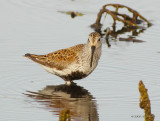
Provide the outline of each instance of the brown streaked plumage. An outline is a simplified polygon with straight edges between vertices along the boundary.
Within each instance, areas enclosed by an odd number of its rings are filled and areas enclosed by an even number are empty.
[[[80,44],[66,49],[62,49],[51,53],[50,54],[42,55],[29,54],[25,54],[25,56],[41,65],[45,70],[60,77],[65,80],[69,85],[70,83],[70,82],[74,80],[81,79],[89,75],[96,67],[98,63],[98,61],[101,55],[101,47],[102,43],[100,39],[100,34],[96,32],[92,32],[89,36],[89,38],[86,44]]]
[[[65,68],[74,61],[75,61],[75,60],[77,57],[80,50],[82,50],[82,49],[84,46],[84,44],[81,44],[74,46],[70,48],[60,50],[44,55],[27,54],[25,54],[25,57],[27,57],[36,62],[45,66],[49,67],[54,68],[54,67],[59,70],[63,70]]]

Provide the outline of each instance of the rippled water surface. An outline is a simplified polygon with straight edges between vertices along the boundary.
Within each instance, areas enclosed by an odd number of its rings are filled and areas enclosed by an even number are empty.
[[[69,47],[81,43],[85,43],[89,33],[93,31],[89,26],[95,22],[98,12],[103,5],[109,3],[116,3],[112,0],[107,1],[105,0],[100,1],[98,0],[46,0],[0,0],[0,50],[1,54],[0,61],[0,121],[57,121],[65,114],[70,116],[72,120],[79,121],[107,121],[105,120],[114,121],[120,120],[127,121],[144,121],[144,111],[139,108],[139,98],[138,83],[142,79],[148,91],[151,102],[151,110],[155,117],[155,121],[160,121],[160,38],[160,19],[159,12],[160,14],[159,0],[140,0],[116,0],[116,2],[130,7],[138,11],[152,23],[154,24],[136,37],[136,38],[146,42],[140,43],[127,42],[119,41],[118,38],[132,35],[131,32],[119,35],[117,39],[109,38],[111,46],[109,49],[104,39],[103,41],[102,56],[98,66],[94,72],[85,79],[74,81],[77,82],[70,87],[64,86],[64,81],[60,78],[50,74],[45,71],[38,65],[23,57],[24,53],[46,54],[56,50]],[[70,16],[57,11],[77,11],[82,13],[85,15],[76,17],[73,20]],[[112,19],[107,16],[106,21],[102,20],[106,27],[111,27],[112,23]],[[141,117],[136,118],[137,115]]]

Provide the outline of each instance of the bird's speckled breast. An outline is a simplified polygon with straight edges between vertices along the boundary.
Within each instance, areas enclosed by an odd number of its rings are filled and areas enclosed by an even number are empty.
[[[96,49],[94,54],[93,59],[92,67],[90,67],[91,57],[91,52],[88,50],[84,51],[83,55],[81,56],[82,68],[83,68],[82,71],[86,74],[88,75],[96,68],[101,55],[101,47]]]

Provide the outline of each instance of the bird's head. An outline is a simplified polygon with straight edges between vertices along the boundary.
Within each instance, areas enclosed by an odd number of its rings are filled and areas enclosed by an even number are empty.
[[[88,43],[88,45],[91,50],[91,58],[90,67],[92,67],[92,65],[94,53],[97,48],[101,47],[102,43],[101,36],[100,34],[96,32],[93,32],[89,34]]]

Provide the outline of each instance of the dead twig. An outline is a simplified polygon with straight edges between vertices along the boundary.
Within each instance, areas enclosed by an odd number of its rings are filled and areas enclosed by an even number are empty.
[[[113,23],[114,26],[116,23],[116,21],[120,21],[120,22],[124,23],[125,26],[133,26],[138,27],[137,23],[138,24],[141,21],[143,21],[147,23],[149,27],[151,24],[151,23],[139,13],[135,10],[131,8],[124,5],[118,4],[108,4],[104,5],[97,15],[97,18],[95,23],[91,25],[91,27],[96,28],[101,28],[102,26],[102,24],[100,23],[102,15],[105,13],[109,14],[112,17],[114,22]],[[129,9],[127,10],[133,14],[133,16],[131,17],[125,14],[122,14],[118,12],[119,8],[124,8]],[[106,8],[109,6],[111,6],[115,8],[115,11],[112,11]],[[138,17],[141,19],[140,21],[138,18]]]

